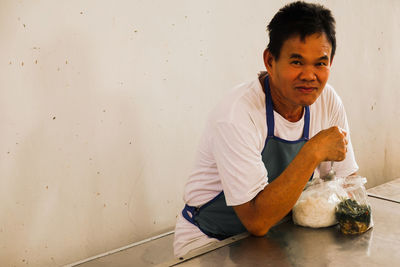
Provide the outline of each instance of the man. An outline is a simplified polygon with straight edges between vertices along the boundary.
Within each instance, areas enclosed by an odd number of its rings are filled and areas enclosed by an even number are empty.
[[[355,173],[358,169],[350,139],[347,120],[344,108],[340,99],[332,87],[326,84],[336,47],[335,30],[335,22],[330,11],[320,5],[298,2],[284,6],[275,16],[268,26],[270,40],[264,55],[264,62],[268,73],[261,73],[256,81],[238,85],[233,92],[222,101],[212,113],[209,119],[197,153],[196,163],[185,188],[184,199],[186,204],[177,221],[175,233],[174,250],[176,256],[182,256],[191,250],[245,231],[257,236],[264,236],[270,228],[290,212],[310,178],[326,175],[330,169],[331,161],[338,176],[346,177]]]

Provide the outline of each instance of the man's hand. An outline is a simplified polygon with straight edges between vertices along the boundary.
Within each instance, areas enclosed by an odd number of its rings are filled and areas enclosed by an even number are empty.
[[[336,126],[334,126],[328,129],[323,130],[309,140],[306,144],[310,146],[310,148],[321,161],[340,161],[344,160],[346,155],[347,149],[347,144],[348,142],[346,138],[347,133],[343,130]]]

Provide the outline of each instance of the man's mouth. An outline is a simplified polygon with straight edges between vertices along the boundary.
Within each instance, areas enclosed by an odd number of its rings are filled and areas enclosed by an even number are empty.
[[[302,93],[310,93],[314,91],[315,90],[317,90],[317,87],[307,87],[299,86],[295,88]]]

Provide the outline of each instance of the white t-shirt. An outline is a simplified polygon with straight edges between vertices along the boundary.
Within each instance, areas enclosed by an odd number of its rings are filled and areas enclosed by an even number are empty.
[[[207,122],[206,127],[198,148],[194,167],[185,187],[184,196],[184,202],[192,206],[201,206],[209,201],[222,191],[224,191],[227,205],[232,206],[240,205],[249,201],[268,185],[268,173],[262,160],[261,153],[264,147],[267,135],[265,96],[263,89],[258,79],[251,82],[238,85],[211,113]],[[337,175],[345,177],[357,171],[358,167],[354,156],[347,119],[342,101],[331,86],[327,84],[318,99],[310,107],[310,126],[309,137],[311,138],[319,132],[332,126],[342,127],[347,133],[348,141],[346,159],[340,162],[335,162],[333,167]],[[206,236],[195,226],[180,216],[177,221],[175,232],[174,251],[176,256],[180,256],[194,248],[216,240]],[[278,113],[274,111],[275,128],[274,132],[275,136],[291,141],[300,139],[303,133],[304,117],[296,122],[289,122]],[[314,172],[315,177],[324,176],[330,170],[330,162],[322,162]]]

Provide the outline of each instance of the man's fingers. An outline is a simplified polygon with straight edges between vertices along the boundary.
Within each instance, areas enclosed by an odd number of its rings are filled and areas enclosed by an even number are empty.
[[[347,136],[347,132],[343,129],[344,128],[338,127],[339,132],[343,135],[344,135],[345,138]]]
[[[344,128],[338,127],[339,132],[342,134],[343,138],[346,148],[346,153],[347,151],[347,147],[348,141],[346,137],[347,136],[347,132],[343,129]]]

